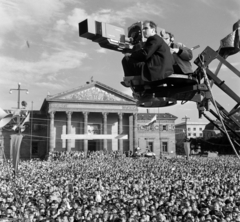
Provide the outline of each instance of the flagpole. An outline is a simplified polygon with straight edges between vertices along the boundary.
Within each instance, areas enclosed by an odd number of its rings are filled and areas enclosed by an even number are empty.
[[[158,111],[159,121],[158,119],[159,123],[159,140],[160,154],[160,159],[162,159],[162,152],[161,139],[161,134],[160,121],[160,117],[159,113],[160,115],[159,109],[158,107]]]
[[[31,127],[30,125],[31,129],[30,142],[30,159],[32,159],[32,130],[33,116],[33,102],[32,100],[31,113]]]

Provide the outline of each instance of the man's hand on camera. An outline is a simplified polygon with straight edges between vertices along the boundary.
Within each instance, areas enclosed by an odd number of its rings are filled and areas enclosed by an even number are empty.
[[[173,54],[174,53],[178,53],[179,52],[179,48],[170,48],[170,52]]]

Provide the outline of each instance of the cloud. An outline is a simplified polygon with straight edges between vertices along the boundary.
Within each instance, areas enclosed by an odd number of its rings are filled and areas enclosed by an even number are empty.
[[[89,17],[89,16],[84,9],[76,8],[72,10],[72,15],[68,16],[67,19],[67,23],[72,27],[75,29],[78,29],[78,23],[84,20]]]
[[[56,16],[60,15],[60,13],[65,7],[63,3],[59,0],[50,0],[52,1],[44,0],[39,1],[37,0],[20,0],[22,1],[14,0],[2,0],[0,3],[0,14],[1,12],[0,29],[2,33],[4,33],[18,29],[21,27],[25,27],[31,25],[41,25],[45,24],[49,22]]]
[[[67,50],[63,51],[57,52],[50,54],[44,53],[40,60],[33,62],[28,61],[18,60],[14,58],[6,57],[0,57],[0,66],[2,78],[4,76],[9,79],[16,81],[16,79],[23,79],[26,81],[34,81],[42,79],[46,75],[57,75],[60,71],[68,69],[74,69],[81,66],[83,59],[87,58],[87,54],[73,50]]]
[[[42,88],[46,88],[50,89],[49,88],[54,90],[58,89],[56,90],[64,90],[65,88],[65,84],[62,85],[55,82],[39,82],[35,83],[35,85],[40,87]]]
[[[95,51],[99,52],[97,53],[107,53],[107,50],[103,48],[101,48]]]
[[[138,3],[135,3],[128,7],[124,8],[121,10],[117,10],[106,8],[98,10],[98,11],[91,14],[88,14],[85,10],[80,8],[76,8],[72,10],[72,14],[67,17],[66,23],[67,23],[74,29],[78,29],[78,23],[90,17],[97,21],[108,23],[115,24],[122,26],[126,26],[126,20],[129,19],[137,21],[140,20],[150,14],[153,16],[163,17],[164,15],[164,11],[163,7],[161,7],[153,3],[146,2]]]
[[[8,47],[14,38],[15,44],[15,48],[19,46],[20,42],[27,39],[31,36],[34,40],[38,39],[39,42],[40,36],[44,36],[51,31],[52,20],[53,21],[61,16],[63,11],[65,8],[65,1],[61,0],[50,0],[52,1],[44,0],[39,1],[37,0],[20,0],[22,1],[14,0],[0,0],[0,13],[1,17],[0,22],[0,47],[3,48],[4,46]]]

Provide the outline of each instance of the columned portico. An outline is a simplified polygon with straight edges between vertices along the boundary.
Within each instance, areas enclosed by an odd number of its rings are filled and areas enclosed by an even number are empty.
[[[87,129],[88,125],[88,116],[89,112],[83,112],[84,118],[84,134],[87,134],[88,133]],[[84,139],[84,153],[87,158],[88,148],[88,140],[86,139]]]
[[[66,112],[67,116],[67,134],[71,134],[71,129],[72,127],[71,122],[72,112],[70,111],[68,111]],[[67,152],[70,152],[71,150],[71,139],[67,139]]]
[[[90,152],[101,150],[107,152],[118,151],[122,153],[124,151],[133,150],[134,142],[135,140],[132,135],[136,135],[136,123],[132,114],[137,113],[136,101],[133,98],[102,83],[93,81],[77,88],[73,89],[54,95],[49,95],[44,102],[41,109],[42,113],[47,113],[50,117],[47,133],[49,138],[49,151],[51,152],[55,151],[60,152],[65,151],[69,152],[74,151],[84,152],[85,157]],[[135,128],[135,132],[134,134],[133,125]]]
[[[54,123],[54,117],[55,111],[51,111],[50,114],[50,141],[49,148],[49,152],[53,152],[53,151],[55,147],[55,138]]]
[[[101,113],[103,114],[103,134],[107,134],[107,117],[108,113],[106,112]],[[103,142],[103,148],[104,152],[107,152],[108,151],[107,144],[107,139],[104,139]]]
[[[123,132],[123,113],[118,113],[118,134],[122,134]],[[118,140],[118,149],[121,154],[123,151],[123,140]]]

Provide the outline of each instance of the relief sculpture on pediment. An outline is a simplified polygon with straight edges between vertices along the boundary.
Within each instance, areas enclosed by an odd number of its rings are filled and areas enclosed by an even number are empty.
[[[121,98],[116,96],[113,94],[96,87],[94,87],[92,88],[77,92],[73,94],[65,96],[63,99],[82,100],[89,100],[106,101],[125,101],[125,100]]]

